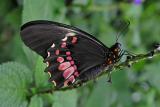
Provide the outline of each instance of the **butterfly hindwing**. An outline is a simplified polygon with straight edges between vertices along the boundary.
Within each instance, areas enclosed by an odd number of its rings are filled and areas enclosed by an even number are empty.
[[[62,87],[65,85],[73,84],[78,77],[82,77],[80,78],[83,79],[82,74],[86,79],[85,75],[92,74],[92,72],[100,72],[100,68],[103,63],[104,63],[105,59],[105,52],[108,48],[102,43],[98,40],[89,34],[74,27],[67,25],[54,22],[46,21],[33,21],[23,25],[21,29],[21,35],[22,39],[27,46],[36,52],[40,55],[45,59],[44,62],[48,63],[48,67],[45,70],[51,74],[50,81],[54,82],[55,83],[57,87]]]

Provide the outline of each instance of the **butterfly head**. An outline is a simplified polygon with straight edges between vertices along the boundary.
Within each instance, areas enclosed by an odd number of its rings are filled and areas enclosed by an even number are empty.
[[[124,26],[120,28],[122,28],[116,36],[116,43],[109,48],[109,52],[107,52],[108,56],[107,54],[107,64],[113,64],[119,61],[125,53],[127,51],[124,51],[121,47],[121,45],[118,41],[120,37],[123,33],[126,33],[130,24],[130,21],[126,20],[128,21],[124,22],[124,24],[122,23]]]
[[[123,55],[123,51],[121,47],[121,44],[117,42],[113,45],[112,45],[109,51],[110,51],[107,58],[107,64],[111,64],[115,63],[119,61]]]
[[[120,53],[122,49],[121,48],[121,44],[117,42],[118,43],[116,43],[110,48],[114,55],[119,56],[119,52]]]

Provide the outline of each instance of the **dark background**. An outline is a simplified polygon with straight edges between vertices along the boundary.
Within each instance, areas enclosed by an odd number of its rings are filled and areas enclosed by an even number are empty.
[[[56,91],[51,94],[47,93],[42,93],[40,92],[52,86],[48,81],[48,75],[42,71],[47,66],[42,63],[43,59],[33,52],[23,44],[20,38],[20,26],[26,22],[33,20],[43,19],[55,21],[76,26],[77,27],[92,34],[109,47],[115,43],[115,38],[121,27],[119,22],[122,20],[129,20],[131,24],[127,33],[120,38],[123,48],[137,54],[146,52],[152,49],[152,45],[155,43],[160,42],[160,0],[72,0],[50,0],[0,0],[0,73],[0,107],[159,107],[160,103],[160,57],[156,57],[151,60],[147,60],[139,62],[130,68],[125,68],[122,70],[118,70],[112,74],[113,83],[111,84],[107,83],[107,74],[98,79],[96,83],[91,82],[84,86],[77,89],[61,92]]]

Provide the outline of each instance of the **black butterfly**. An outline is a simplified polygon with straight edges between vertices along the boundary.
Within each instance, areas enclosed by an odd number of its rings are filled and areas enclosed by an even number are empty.
[[[24,43],[30,48],[36,52],[44,58],[44,62],[47,63],[47,68],[44,70],[50,74],[50,78],[49,81],[53,82],[56,87],[59,88],[72,86],[80,84],[88,81],[95,78],[99,75],[106,69],[118,62],[124,53],[124,52],[121,48],[121,44],[117,42],[112,46],[110,48],[106,46],[100,41],[91,35],[75,27],[68,25],[55,22],[41,20],[37,21],[32,21],[25,24],[21,27],[21,37]]]

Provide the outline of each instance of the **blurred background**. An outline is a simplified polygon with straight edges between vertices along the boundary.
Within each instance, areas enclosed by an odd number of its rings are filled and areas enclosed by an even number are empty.
[[[42,58],[33,52],[23,44],[20,38],[20,26],[28,21],[42,19],[54,21],[72,25],[92,34],[99,39],[106,45],[109,47],[115,43],[115,39],[120,27],[120,19],[129,20],[131,24],[130,24],[128,32],[120,38],[123,48],[137,54],[146,52],[152,49],[152,45],[155,43],[160,43],[160,0],[0,0],[0,94],[0,107],[160,107],[160,57],[156,57],[151,60],[141,61],[129,68],[125,68],[112,73],[112,84],[107,83],[107,74],[99,78],[96,83],[90,82],[84,86],[77,89],[65,91],[56,91],[51,94],[49,93],[42,93],[40,92],[53,86],[48,81],[48,75],[42,71],[46,66],[43,62]]]

